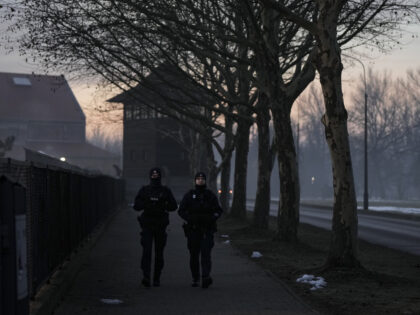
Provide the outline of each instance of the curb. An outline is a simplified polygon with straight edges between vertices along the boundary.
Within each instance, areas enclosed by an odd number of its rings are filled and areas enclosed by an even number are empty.
[[[70,288],[78,274],[87,260],[90,252],[104,232],[111,221],[120,210],[121,212],[121,208],[119,208],[111,214],[101,223],[94,230],[73,253],[70,259],[64,262],[54,274],[50,278],[46,284],[42,286],[35,296],[34,300],[30,302],[30,315],[48,315],[53,314],[53,312]]]

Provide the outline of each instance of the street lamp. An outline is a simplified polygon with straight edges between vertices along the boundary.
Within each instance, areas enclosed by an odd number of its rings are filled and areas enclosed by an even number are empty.
[[[363,208],[364,210],[368,210],[369,206],[368,187],[368,156],[367,147],[368,149],[367,140],[367,101],[368,97],[367,92],[366,73],[364,63],[360,60],[354,56],[346,55],[342,54],[346,57],[352,58],[353,59],[361,64],[363,69],[364,85],[364,187],[363,204]]]

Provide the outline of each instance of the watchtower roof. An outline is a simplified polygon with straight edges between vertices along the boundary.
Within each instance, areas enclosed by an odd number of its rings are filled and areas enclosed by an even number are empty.
[[[175,102],[187,104],[198,104],[207,100],[205,90],[195,84],[175,66],[167,63],[164,63],[155,69],[139,84],[133,88],[125,91],[108,100],[108,102],[114,102],[123,103],[134,102],[141,105],[145,105],[155,107],[164,106],[165,102]]]

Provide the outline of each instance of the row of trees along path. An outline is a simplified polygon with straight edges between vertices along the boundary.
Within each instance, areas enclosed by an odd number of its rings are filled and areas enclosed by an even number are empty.
[[[22,3],[14,15],[18,21],[11,29],[22,28],[28,32],[20,39],[21,49],[29,51],[49,69],[71,71],[85,76],[100,77],[105,83],[131,93],[133,98],[154,109],[187,125],[200,135],[200,142],[207,148],[210,179],[214,188],[216,175],[221,171],[223,207],[228,207],[226,194],[228,190],[232,152],[235,151],[234,188],[231,215],[241,218],[246,216],[246,175],[250,127],[255,123],[258,128],[258,181],[253,224],[264,229],[268,224],[270,200],[270,176],[276,156],[281,186],[277,231],[278,239],[296,242],[298,233],[300,189],[297,162],[290,116],[292,106],[297,98],[318,73],[323,93],[325,109],[322,119],[332,162],[334,199],[332,237],[326,267],[344,266],[359,267],[357,247],[357,208],[347,125],[347,114],[343,98],[341,77],[343,68],[340,51],[347,48],[371,44],[382,47],[398,36],[397,31],[402,24],[416,19],[419,5],[413,0],[240,0],[210,0],[206,1],[178,0],[132,1],[112,0],[34,0]],[[146,78],[155,69],[164,64],[167,70],[183,80],[171,80],[175,76],[157,73],[158,79],[172,92],[162,96]],[[132,89],[139,85],[145,86],[161,100],[158,105],[154,102],[144,102]],[[212,145],[221,157],[219,165],[215,162]],[[275,134],[270,138],[269,125],[272,120]],[[224,134],[223,144],[216,138]]]

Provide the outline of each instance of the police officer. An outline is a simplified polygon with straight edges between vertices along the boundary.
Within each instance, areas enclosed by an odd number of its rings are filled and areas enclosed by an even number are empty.
[[[160,286],[160,277],[164,264],[164,260],[163,253],[167,238],[166,228],[169,223],[169,211],[175,211],[177,208],[177,203],[170,189],[161,185],[161,172],[159,168],[152,168],[149,173],[150,179],[150,184],[142,187],[137,194],[133,208],[138,211],[143,211],[138,219],[141,229],[141,244],[143,248],[141,263],[141,268],[143,272],[143,277],[142,284],[146,287],[151,287],[151,269],[152,247],[153,241],[155,248],[155,258],[153,280],[153,286]]]
[[[216,221],[220,216],[222,211],[217,198],[213,192],[206,188],[206,175],[202,172],[198,172],[195,176],[195,189],[191,190],[185,194],[179,208],[178,213],[187,223],[183,226],[188,242],[188,247],[190,254],[190,267],[193,279],[192,286],[197,288],[200,278],[200,257],[201,259],[201,275],[202,281],[201,283],[203,288],[207,288],[214,282],[210,276],[211,266],[211,251],[214,245],[214,233],[216,230]]]

